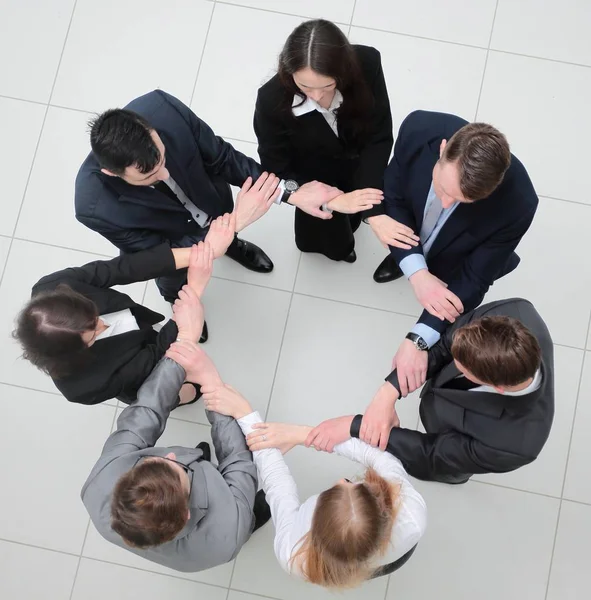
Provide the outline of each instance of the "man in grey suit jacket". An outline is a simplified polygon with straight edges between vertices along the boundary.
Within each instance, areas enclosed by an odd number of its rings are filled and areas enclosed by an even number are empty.
[[[171,410],[176,406],[179,389],[190,374],[174,361],[164,357],[139,389],[137,401],[126,408],[119,417],[116,430],[106,441],[101,455],[82,489],[82,499],[98,532],[107,540],[151,561],[182,572],[196,572],[232,561],[255,528],[253,509],[261,508],[255,524],[261,526],[271,516],[261,491],[257,495],[257,472],[243,434],[234,419],[211,412],[205,412],[212,426],[211,434],[219,464],[217,468],[205,459],[201,448],[167,447],[153,447],[163,432]],[[194,360],[202,360],[203,354],[196,355]]]
[[[548,439],[554,415],[554,382],[553,343],[544,321],[529,301],[516,298],[486,304],[459,318],[443,335],[438,343],[428,350],[427,382],[421,392],[420,414],[426,433],[400,427],[395,408],[400,392],[396,369],[387,377],[365,414],[338,418],[323,422],[310,435],[306,443],[329,449],[349,437],[359,437],[390,452],[401,460],[406,470],[416,478],[451,483],[464,483],[473,474],[512,471],[535,460]]]

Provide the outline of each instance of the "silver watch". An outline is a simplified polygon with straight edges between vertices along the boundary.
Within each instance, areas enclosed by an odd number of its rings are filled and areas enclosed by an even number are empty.
[[[415,348],[421,351],[428,351],[428,345],[426,341],[419,335],[413,332],[409,332],[405,337],[414,343]]]
[[[285,190],[281,200],[283,202],[287,202],[292,194],[299,190],[299,184],[294,180],[288,179],[284,181],[284,188]]]

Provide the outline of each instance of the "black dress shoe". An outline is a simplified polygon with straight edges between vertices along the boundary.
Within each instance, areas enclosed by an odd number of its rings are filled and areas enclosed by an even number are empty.
[[[236,237],[227,250],[226,255],[248,269],[260,273],[268,273],[272,271],[274,267],[273,263],[263,250],[254,244]]]
[[[399,268],[395,260],[389,255],[381,263],[373,274],[373,279],[378,283],[384,283],[396,280],[403,276],[402,272]]]
[[[255,519],[255,524],[253,532],[256,531],[269,521],[271,517],[271,513],[270,508],[266,500],[265,492],[263,490],[259,490],[256,494],[254,503],[253,512]]]
[[[345,262],[350,263],[354,263],[357,259],[356,253],[355,250],[352,250],[350,254],[342,260]]]
[[[207,324],[204,320],[204,323],[200,339],[199,338],[199,343],[203,343],[207,342],[208,338],[208,329]]]
[[[198,449],[202,450],[203,456],[203,460],[210,462],[211,462],[211,449],[209,443],[205,442],[201,442],[195,447]]]

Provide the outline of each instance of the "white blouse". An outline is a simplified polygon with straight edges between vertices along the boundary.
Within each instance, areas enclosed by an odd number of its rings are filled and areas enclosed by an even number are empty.
[[[135,318],[130,309],[123,309],[123,310],[103,315],[99,315],[101,319],[108,327],[100,334],[96,336],[95,341],[96,341],[117,335],[140,329]]]
[[[310,530],[318,495],[311,496],[304,503],[300,503],[296,484],[278,448],[254,451],[253,456],[271,512],[275,530],[274,548],[276,557],[283,569],[295,575],[302,577],[295,564],[291,569],[290,560],[303,536]],[[388,548],[376,567],[388,564],[400,558],[415,546],[425,531],[427,512],[424,499],[413,487],[400,461],[393,456],[356,439],[351,439],[334,447],[335,453],[360,463],[367,468],[372,468],[380,475],[389,481],[400,485],[399,506]],[[253,424],[263,422],[257,411],[237,420],[245,436],[254,431]]]
[[[338,138],[338,128],[336,112],[335,112],[341,105],[343,101],[343,97],[340,91],[337,88],[330,106],[327,110],[321,106],[314,100],[308,97],[302,102],[302,98],[298,95],[294,95],[292,103],[292,111],[295,117],[315,111],[320,112]]]

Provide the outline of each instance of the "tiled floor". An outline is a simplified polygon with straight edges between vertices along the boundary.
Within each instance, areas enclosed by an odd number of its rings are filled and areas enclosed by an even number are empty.
[[[354,42],[375,45],[382,53],[396,128],[412,108],[445,110],[500,126],[531,174],[542,201],[533,226],[520,247],[521,268],[492,288],[490,299],[522,295],[538,305],[556,341],[556,418],[551,438],[536,464],[510,474],[478,477],[463,487],[417,483],[431,510],[428,531],[412,561],[398,573],[337,597],[348,599],[583,600],[591,587],[591,476],[588,442],[591,425],[591,272],[586,241],[591,225],[591,194],[589,188],[591,77],[591,4],[583,0],[413,0],[167,0],[3,0],[0,24],[0,160],[4,170],[0,217],[0,400],[3,415],[0,424],[0,595],[3,600],[177,599],[252,600],[262,597],[290,600],[329,598],[326,591],[288,579],[273,559],[271,525],[253,537],[234,563],[189,576],[151,564],[104,542],[90,524],[77,494],[118,414],[116,401],[90,408],[66,404],[46,377],[18,359],[19,351],[9,337],[14,317],[36,279],[52,270],[115,254],[113,246],[74,221],[73,178],[89,147],[85,124],[91,112],[125,104],[134,97],[159,86],[178,96],[239,149],[256,157],[252,119],[256,89],[273,71],[278,52],[288,33],[304,18],[324,17],[336,21]],[[205,298],[212,340],[206,345],[222,373],[271,419],[313,423],[330,416],[362,410],[387,372],[393,352],[419,309],[405,281],[378,287],[370,275],[384,254],[366,227],[358,233],[358,261],[355,265],[336,264],[315,256],[300,256],[293,243],[291,209],[277,206],[244,236],[265,248],[277,265],[272,276],[255,275],[222,258]],[[356,468],[339,458],[298,448],[287,457],[305,497]],[[175,412],[161,443],[192,445],[209,435],[203,409],[198,405]],[[153,283],[129,286],[133,297],[165,310]],[[416,398],[404,402],[400,414],[405,426],[418,426]]]

